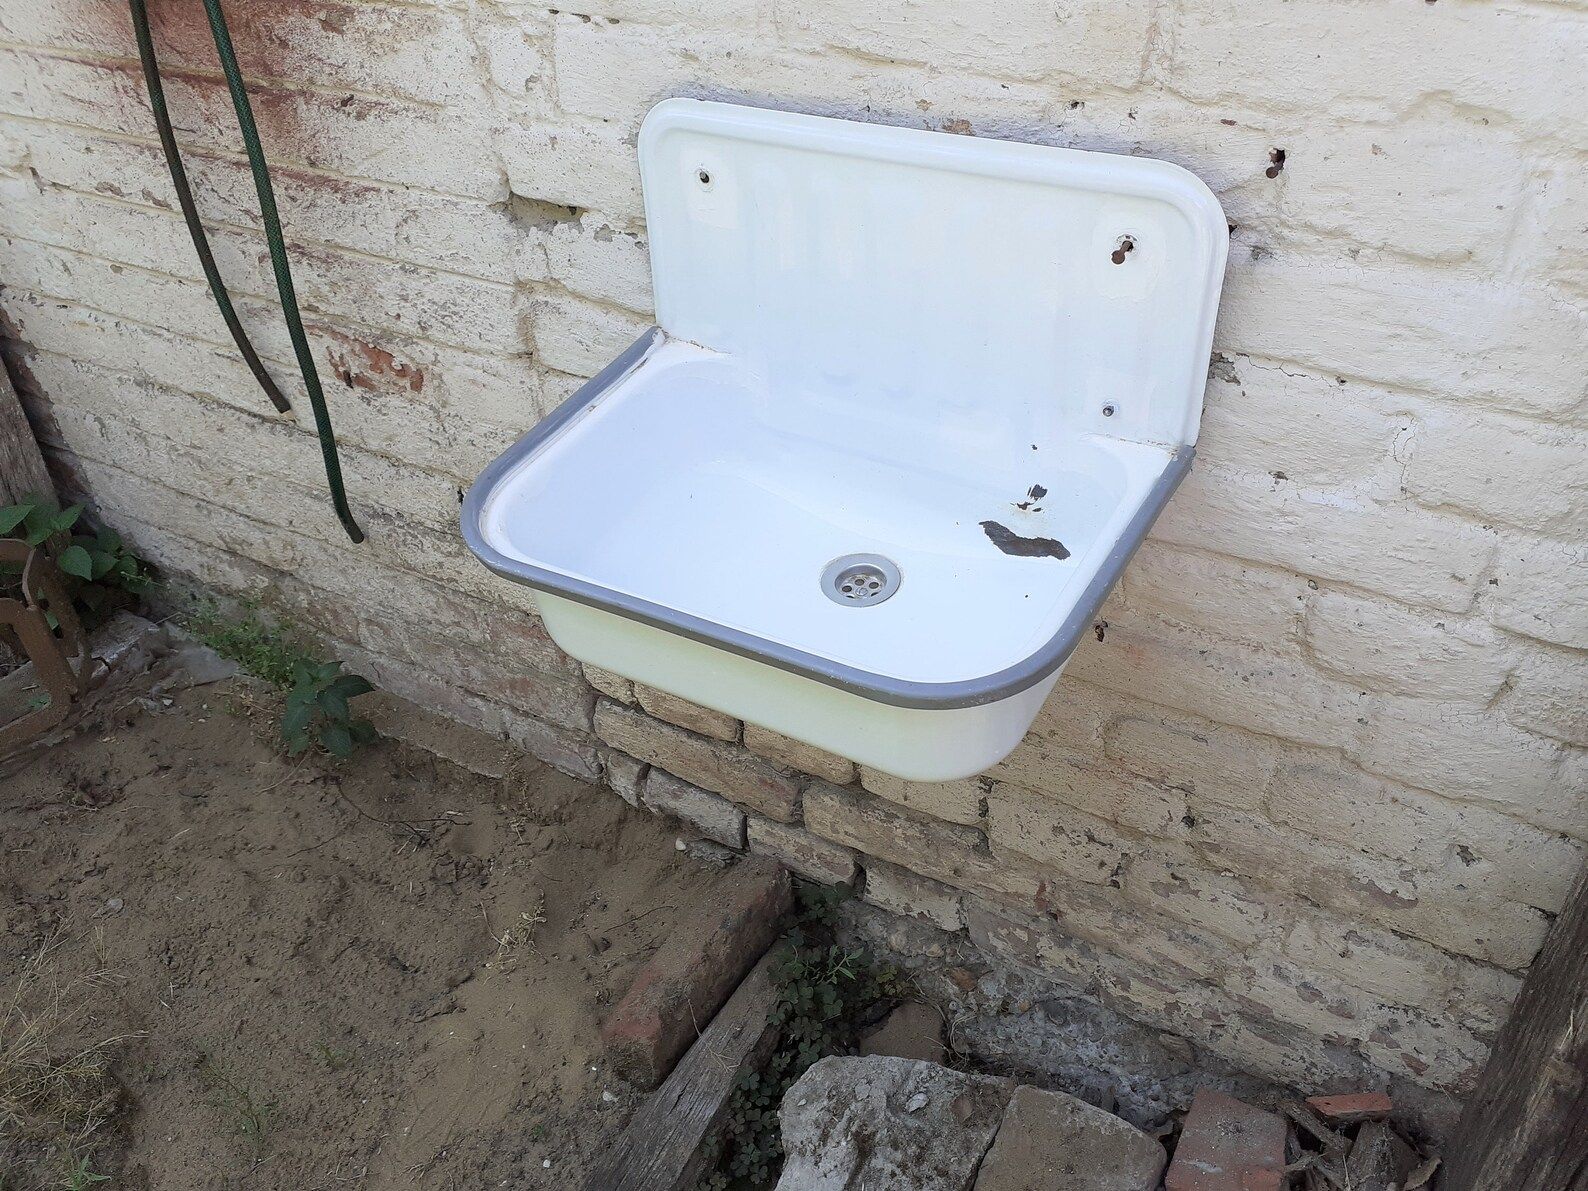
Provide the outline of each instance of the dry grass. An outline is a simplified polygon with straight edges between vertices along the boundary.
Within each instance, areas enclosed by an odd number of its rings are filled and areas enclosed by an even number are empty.
[[[94,1148],[101,1130],[120,1105],[120,1088],[108,1070],[111,1054],[125,1036],[93,1038],[84,1005],[89,995],[112,979],[103,969],[72,977],[62,975],[56,961],[62,938],[56,934],[30,956],[0,1006],[0,1159],[26,1149],[85,1170],[84,1157]]]

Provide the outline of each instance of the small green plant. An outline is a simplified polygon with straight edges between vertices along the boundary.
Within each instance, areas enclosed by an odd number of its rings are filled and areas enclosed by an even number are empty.
[[[118,533],[107,527],[89,533],[82,527],[83,505],[74,505],[59,510],[53,501],[33,496],[20,503],[0,508],[0,537],[14,537],[33,547],[49,546],[58,569],[69,578],[69,595],[76,605],[91,617],[101,617],[126,599],[144,593],[154,581],[143,562],[127,548]]]
[[[312,660],[296,642],[288,630],[261,618],[257,604],[244,602],[242,616],[226,617],[213,599],[197,601],[187,617],[187,626],[198,639],[224,657],[236,662],[244,671],[283,691],[293,686],[296,664]]]
[[[813,1064],[827,1055],[852,1053],[860,1026],[873,1018],[879,1007],[898,998],[902,990],[900,977],[892,967],[876,964],[867,952],[841,947],[834,938],[837,908],[853,892],[848,886],[800,885],[797,923],[786,935],[772,974],[780,996],[771,1018],[779,1033],[776,1048],[761,1070],[742,1072],[728,1104],[722,1131],[704,1146],[708,1170],[695,1191],[749,1191],[770,1186],[780,1170],[783,1154],[777,1111],[788,1088]]]
[[[268,1148],[280,1102],[274,1097],[259,1097],[251,1087],[227,1075],[208,1055],[200,1057],[199,1076],[211,1092],[210,1106],[220,1112],[230,1125],[234,1133],[244,1139],[252,1149],[256,1162]]]
[[[281,728],[290,755],[297,756],[316,743],[336,757],[348,757],[357,746],[375,741],[377,732],[367,720],[352,716],[348,701],[375,688],[361,675],[343,673],[341,661],[321,662],[305,650],[289,627],[264,621],[256,604],[245,604],[241,618],[226,618],[212,600],[197,604],[188,617],[188,626],[200,640],[251,674],[288,693]]]
[[[378,734],[368,720],[352,717],[349,700],[374,689],[368,680],[359,675],[342,673],[342,662],[334,661],[316,664],[300,659],[293,668],[294,684],[288,695],[281,728],[291,756],[299,755],[315,742],[335,757],[348,757],[357,745],[372,743]]]
[[[90,1168],[90,1159],[86,1155],[71,1159],[58,1186],[61,1191],[86,1191],[90,1186],[111,1181],[111,1176],[94,1172]]]

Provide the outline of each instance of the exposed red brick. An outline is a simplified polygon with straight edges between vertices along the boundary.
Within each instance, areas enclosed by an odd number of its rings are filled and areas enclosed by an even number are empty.
[[[1381,1092],[1366,1092],[1360,1093],[1307,1097],[1306,1104],[1327,1121],[1338,1124],[1347,1124],[1373,1120],[1383,1120],[1390,1116],[1393,1106],[1389,1096]]]
[[[1200,1089],[1196,1094],[1164,1185],[1167,1191],[1282,1191],[1287,1127],[1283,1118],[1211,1089]]]
[[[701,917],[677,930],[641,970],[626,995],[604,1022],[601,1031],[610,1064],[637,1085],[648,1088],[657,1086],[746,974],[780,933],[793,899],[787,872],[769,861],[748,861],[735,870],[740,877],[725,902],[703,908]]]

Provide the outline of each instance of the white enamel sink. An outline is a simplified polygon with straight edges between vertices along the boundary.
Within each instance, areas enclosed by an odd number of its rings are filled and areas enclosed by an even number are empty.
[[[466,498],[462,526],[470,547],[496,573],[535,586],[548,631],[574,657],[910,780],[965,778],[997,762],[1017,745],[1102,601],[1191,462],[1227,241],[1218,201],[1191,174],[1164,162],[943,135],[694,101],[668,100],[650,113],[639,139],[659,324],[486,470]]]

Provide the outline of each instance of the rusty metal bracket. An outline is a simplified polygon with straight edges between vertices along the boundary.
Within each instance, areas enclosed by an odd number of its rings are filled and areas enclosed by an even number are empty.
[[[50,701],[42,707],[34,708],[0,726],[0,758],[20,748],[66,720],[84,696],[92,689],[97,676],[94,661],[79,619],[66,592],[63,577],[46,546],[32,547],[19,540],[0,540],[0,564],[21,564],[21,598],[0,597],[0,635],[15,643],[32,666],[34,676]]]

